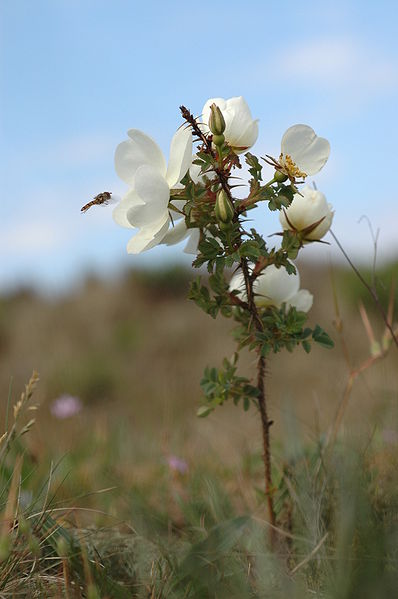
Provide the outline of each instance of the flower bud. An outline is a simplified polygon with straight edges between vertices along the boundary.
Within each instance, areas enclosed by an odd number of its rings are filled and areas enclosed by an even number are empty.
[[[223,189],[218,192],[216,200],[215,210],[215,214],[217,219],[220,223],[227,224],[231,223],[235,213],[234,208],[227,194],[224,189]]]
[[[215,136],[220,136],[224,133],[226,125],[223,115],[219,107],[214,103],[210,107],[210,115],[208,124],[211,131]]]

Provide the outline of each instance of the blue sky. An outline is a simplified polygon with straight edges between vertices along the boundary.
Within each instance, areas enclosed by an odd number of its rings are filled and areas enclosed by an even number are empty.
[[[31,282],[42,288],[65,288],[86,272],[114,273],[126,266],[153,265],[182,258],[181,247],[159,247],[141,256],[128,256],[124,250],[131,233],[113,224],[110,207],[80,215],[80,207],[103,189],[122,194],[126,189],[113,170],[113,151],[130,127],[140,128],[155,138],[167,155],[170,139],[180,123],[178,107],[182,102],[198,114],[208,97],[244,95],[255,117],[260,119],[260,135],[253,152],[278,155],[281,134],[293,123],[307,123],[332,143],[330,162],[314,180],[336,210],[333,230],[356,260],[370,261],[372,243],[366,223],[357,220],[366,213],[375,229],[380,228],[379,249],[381,258],[395,256],[398,251],[396,162],[398,78],[397,3],[393,1],[295,2],[236,1],[166,2],[123,0],[3,0],[0,10],[1,78],[1,148],[0,289]],[[278,230],[277,217],[260,208],[255,215],[258,229],[267,234]],[[307,258],[328,259],[334,248],[305,248]]]

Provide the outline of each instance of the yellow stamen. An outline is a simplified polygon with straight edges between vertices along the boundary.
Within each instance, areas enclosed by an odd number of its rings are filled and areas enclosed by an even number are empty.
[[[282,172],[284,172],[290,179],[301,178],[306,178],[307,174],[299,169],[295,162],[292,159],[290,155],[281,153],[279,158],[279,162],[282,168]]]

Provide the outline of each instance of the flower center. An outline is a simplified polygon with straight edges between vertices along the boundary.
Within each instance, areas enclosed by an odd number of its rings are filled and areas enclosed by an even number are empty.
[[[279,162],[282,167],[283,171],[290,179],[300,178],[304,178],[308,175],[299,169],[295,162],[292,159],[290,155],[281,153],[279,158]]]

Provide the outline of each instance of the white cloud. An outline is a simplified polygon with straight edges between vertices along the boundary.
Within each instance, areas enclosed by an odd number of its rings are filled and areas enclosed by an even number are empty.
[[[398,89],[398,62],[396,58],[389,56],[385,56],[376,48],[366,46],[359,41],[351,38],[316,38],[288,48],[273,58],[273,72],[282,77],[306,87],[309,92],[308,84],[317,85],[334,90],[346,91],[347,95],[366,93],[372,96],[378,96]]]

